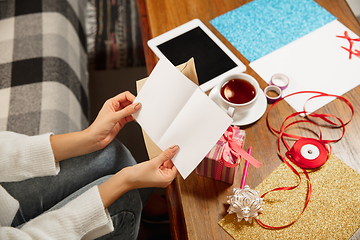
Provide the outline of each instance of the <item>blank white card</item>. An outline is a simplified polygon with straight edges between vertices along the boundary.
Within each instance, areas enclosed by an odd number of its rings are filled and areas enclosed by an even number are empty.
[[[172,160],[177,169],[184,179],[192,172],[216,143],[232,122],[232,119],[201,90],[198,86],[186,77],[179,71],[166,59],[162,57],[157,64],[134,101],[142,104],[141,109],[136,113],[133,116],[152,140],[155,143],[163,150],[175,144],[179,146],[179,150]]]

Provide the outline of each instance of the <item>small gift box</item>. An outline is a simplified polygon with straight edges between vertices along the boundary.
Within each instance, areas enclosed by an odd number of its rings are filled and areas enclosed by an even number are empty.
[[[199,165],[198,165],[196,170],[197,174],[215,179],[221,181],[233,184],[234,178],[239,166],[241,157],[234,149],[234,145],[237,145],[237,147],[242,148],[245,140],[245,131],[240,129],[238,126],[230,126],[223,135],[214,147],[210,151]]]

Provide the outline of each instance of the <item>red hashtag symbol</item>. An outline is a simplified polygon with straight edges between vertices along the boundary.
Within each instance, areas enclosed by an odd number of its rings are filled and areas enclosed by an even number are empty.
[[[347,31],[345,31],[344,34],[344,36],[335,36],[337,37],[347,39],[350,45],[350,46],[351,47],[347,48],[343,46],[341,47],[344,49],[348,51],[349,53],[349,59],[351,59],[352,54],[353,54],[358,57],[360,57],[360,51],[356,49],[353,51],[352,49],[354,41],[360,41],[360,38],[353,38],[355,39],[350,38]]]

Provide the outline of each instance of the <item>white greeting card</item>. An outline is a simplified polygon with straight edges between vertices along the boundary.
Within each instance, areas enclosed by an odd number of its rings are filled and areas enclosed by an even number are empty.
[[[140,91],[134,102],[140,102],[142,105],[141,109],[136,113],[132,115],[152,140],[163,150],[175,144],[179,146],[179,151],[172,160],[174,164],[184,179],[192,172],[216,143],[232,122],[232,119],[218,106],[195,84],[187,78],[179,71],[166,59],[162,57],[157,64]]]

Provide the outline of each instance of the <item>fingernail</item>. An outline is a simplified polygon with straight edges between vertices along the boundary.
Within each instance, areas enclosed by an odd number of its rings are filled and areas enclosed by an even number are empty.
[[[175,150],[179,148],[179,146],[177,145],[175,145],[169,148],[172,150]]]
[[[135,110],[137,110],[141,107],[141,103],[137,103],[134,107]]]

